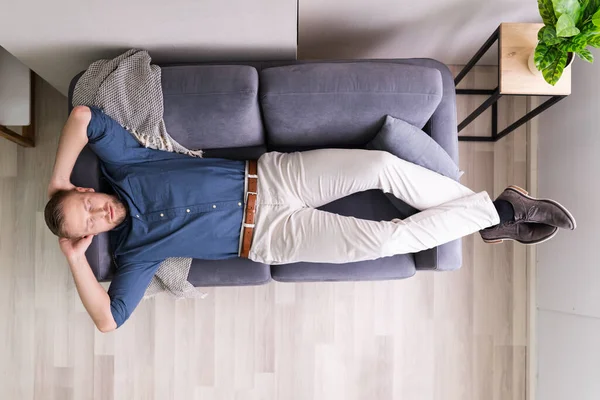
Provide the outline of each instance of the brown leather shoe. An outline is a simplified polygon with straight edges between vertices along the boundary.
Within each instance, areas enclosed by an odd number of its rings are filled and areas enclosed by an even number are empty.
[[[545,224],[520,222],[510,221],[479,231],[485,243],[494,244],[501,243],[506,240],[513,240],[523,244],[530,245],[538,244],[549,240],[556,235],[558,231],[557,227]]]
[[[544,199],[537,199],[529,196],[527,191],[517,186],[509,186],[497,199],[507,201],[514,207],[514,215],[515,222],[536,223],[546,224],[560,228],[572,230],[576,229],[576,221],[570,212],[563,206],[554,200]]]

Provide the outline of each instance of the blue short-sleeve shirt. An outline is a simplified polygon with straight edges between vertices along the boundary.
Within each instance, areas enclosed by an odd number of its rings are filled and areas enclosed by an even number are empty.
[[[115,121],[100,110],[92,107],[92,117],[87,129],[90,147],[101,160],[101,169],[120,199],[128,207],[129,213],[125,221],[110,233],[111,246],[113,250],[116,270],[108,291],[111,301],[111,310],[118,327],[124,323],[141,300],[152,278],[163,260],[172,257],[185,257],[205,259],[224,259],[237,257],[243,216],[245,175],[246,163],[242,161],[196,158],[179,154],[145,148],[128,132]]]

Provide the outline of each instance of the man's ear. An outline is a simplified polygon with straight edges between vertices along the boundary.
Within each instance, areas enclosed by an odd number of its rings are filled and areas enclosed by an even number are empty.
[[[94,192],[96,191],[92,188],[88,188],[76,187],[75,190],[82,193],[87,192]]]

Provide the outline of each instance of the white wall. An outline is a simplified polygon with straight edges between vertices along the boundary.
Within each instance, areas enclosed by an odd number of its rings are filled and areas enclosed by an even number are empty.
[[[73,76],[97,59],[115,56],[126,49],[134,47],[149,49],[154,60],[158,62],[173,62],[215,60],[292,59],[296,57],[297,27],[297,0],[108,0],[98,1],[62,0],[0,0],[2,20],[0,24],[0,45],[10,52],[63,93],[67,92],[68,84]]]
[[[432,57],[449,64],[464,65],[498,26],[502,22],[541,22],[536,0],[327,0],[299,0],[299,39],[298,58],[338,59],[351,58],[387,58]],[[482,61],[488,64],[497,64],[496,56],[490,51],[489,56]]]
[[[539,190],[541,195],[558,199],[572,211],[578,222],[578,229],[573,232],[562,232],[553,240],[538,247],[538,339],[539,363],[538,398],[542,400],[596,400],[600,398],[600,248],[598,243],[600,216],[600,65],[591,65],[577,59],[573,66],[572,95],[541,115],[539,122]],[[595,56],[600,59],[600,51],[594,51]]]

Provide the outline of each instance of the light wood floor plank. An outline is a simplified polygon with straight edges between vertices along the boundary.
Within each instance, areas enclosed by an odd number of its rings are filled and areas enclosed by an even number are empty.
[[[215,303],[215,289],[209,288],[202,289],[209,295],[200,302],[196,302],[195,319],[195,329],[196,333],[195,338],[195,347],[199,357],[197,374],[194,380],[197,386],[204,387],[213,387],[215,384],[215,336],[216,332],[215,315],[216,310]]]
[[[255,288],[254,311],[254,320],[253,322],[255,331],[254,352],[254,370],[258,373],[268,373],[272,374],[274,371],[274,340],[275,328],[274,324],[275,298],[275,285],[265,285]]]
[[[527,343],[527,249],[514,244],[485,245],[477,234],[463,240],[463,267],[458,271],[443,273],[422,272],[405,281],[290,284],[274,282],[263,287],[207,288],[207,299],[177,301],[165,295],[144,301],[128,322],[116,332],[104,335],[96,331],[82,306],[55,238],[45,229],[42,212],[59,133],[67,116],[65,98],[38,78],[36,148],[26,149],[0,140],[0,319],[0,385],[3,399],[101,399],[127,400],[146,399],[259,400],[362,399],[438,400],[525,399]],[[495,197],[509,184],[528,185],[530,173],[525,126],[497,143],[460,143],[462,182],[476,191],[486,190]],[[499,123],[505,126],[525,112],[525,98],[503,99],[500,106]],[[479,67],[466,80],[465,85],[493,86],[494,67]],[[486,113],[460,134],[481,135],[490,134],[490,115]],[[484,98],[458,96],[459,119],[479,105]]]
[[[175,358],[173,355],[173,347],[166,346],[154,346],[153,350],[154,386],[154,393],[156,399],[175,400]],[[154,330],[156,343],[176,343],[175,329],[163,329],[164,325],[174,327],[177,319],[174,298],[165,294],[155,296],[155,307]],[[195,342],[188,345],[190,351],[197,351]],[[196,380],[197,375],[190,378],[191,383]],[[189,328],[195,331],[195,324]]]

